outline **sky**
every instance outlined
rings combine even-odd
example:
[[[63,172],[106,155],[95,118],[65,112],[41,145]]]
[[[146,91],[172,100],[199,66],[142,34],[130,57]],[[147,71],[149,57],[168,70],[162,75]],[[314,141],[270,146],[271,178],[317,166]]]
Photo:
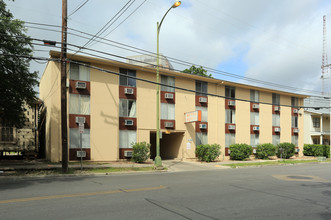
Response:
[[[275,89],[310,95],[321,95],[322,89],[321,71],[323,42],[323,15],[327,16],[326,29],[331,37],[331,1],[327,0],[216,0],[183,0],[179,7],[171,9],[163,22],[160,32],[160,52],[165,56],[207,68],[214,78]],[[74,30],[88,33],[93,36],[125,6],[131,6],[100,36],[114,42],[109,45],[93,42],[86,47],[123,57],[137,55],[137,51],[130,51],[126,46],[116,47],[119,43],[156,53],[156,25],[175,1],[168,0],[90,0],[76,12],[72,14],[85,0],[68,0],[68,25],[69,29],[68,43],[80,46],[84,46],[90,37]],[[17,0],[13,1],[5,0],[7,7],[13,14],[15,18],[28,22],[56,25],[61,26],[62,0]],[[27,34],[33,38],[61,41],[60,27],[47,27],[26,23],[28,30]],[[41,57],[49,57],[49,50],[60,50],[56,48],[41,46],[35,46],[34,56]],[[46,63],[31,61],[31,71],[39,71],[39,77],[43,73]],[[327,76],[324,88],[324,93],[331,93],[331,79]],[[175,69],[181,71],[191,66],[172,62]],[[331,57],[331,38],[327,37],[327,52]],[[119,59],[112,56],[102,54],[108,58]],[[71,47],[71,52],[75,52],[76,47]],[[41,30],[36,28],[45,28],[54,30]],[[88,49],[81,52],[91,53]]]

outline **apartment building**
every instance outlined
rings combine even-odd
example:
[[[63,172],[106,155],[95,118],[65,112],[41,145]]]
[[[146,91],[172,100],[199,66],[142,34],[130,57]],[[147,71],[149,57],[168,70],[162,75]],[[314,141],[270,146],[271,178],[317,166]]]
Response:
[[[310,110],[305,110],[304,115],[304,129],[305,127],[304,136],[304,143],[307,144],[320,144],[329,145],[330,143],[330,115],[328,111],[328,109],[323,110],[319,110],[309,109]]]
[[[298,106],[303,105],[303,95],[274,90],[178,72],[165,69],[161,69],[160,114],[161,135],[160,146],[161,158],[191,159],[196,158],[195,149],[200,144],[212,144],[216,143],[221,145],[221,159],[229,156],[229,146],[234,143],[247,143],[254,147],[261,143],[294,142],[298,149],[302,149],[304,140],[303,135],[304,118]],[[145,141],[151,144],[151,159],[155,158],[156,132],[156,85],[152,83],[156,81],[156,68],[139,66],[126,63],[76,55],[68,55],[68,60],[75,60],[68,65],[68,104],[69,160],[76,160],[79,150],[79,130],[77,122],[84,121],[85,128],[82,137],[82,146],[87,155],[83,159],[97,161],[114,161],[128,158],[132,143]],[[49,61],[40,82],[40,97],[47,109],[45,127],[46,158],[52,161],[61,161],[60,84],[60,63],[55,61]],[[196,111],[201,112],[201,120],[185,124],[185,113]],[[60,58],[60,52],[51,51],[49,55],[53,58]]]

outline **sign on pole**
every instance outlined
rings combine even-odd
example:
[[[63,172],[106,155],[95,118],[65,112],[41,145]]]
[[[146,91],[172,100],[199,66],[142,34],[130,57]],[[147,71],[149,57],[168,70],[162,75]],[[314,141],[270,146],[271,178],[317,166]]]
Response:
[[[79,131],[82,135],[84,132],[84,123],[79,123]]]
[[[194,122],[201,121],[201,110],[196,110],[198,111],[189,112],[184,114],[185,116],[185,123],[189,123]]]

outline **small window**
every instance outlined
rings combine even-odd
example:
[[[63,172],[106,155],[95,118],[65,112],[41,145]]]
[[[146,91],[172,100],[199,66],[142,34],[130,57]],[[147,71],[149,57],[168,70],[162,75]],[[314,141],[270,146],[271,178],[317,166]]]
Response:
[[[171,86],[175,86],[175,78],[173,77],[161,75],[161,83],[164,84]],[[175,88],[164,86],[162,85],[161,87],[161,91],[171,92],[175,92]]]
[[[313,138],[313,144],[320,144],[320,139],[318,138]]]
[[[204,144],[208,144],[208,135],[207,133],[199,132],[197,133],[196,134],[196,146],[198,146]]]
[[[90,113],[90,96],[83,95],[77,94],[72,94],[71,92],[69,99],[69,113],[72,114],[78,114],[89,115]]]
[[[120,110],[119,108],[120,113],[120,117],[136,117],[136,102],[135,100],[121,99],[120,100]]]
[[[277,145],[280,143],[280,135],[272,135],[272,144],[276,146]]]
[[[175,104],[163,103],[161,103],[161,119],[166,120],[175,120]]]
[[[5,127],[1,128],[1,141],[14,141],[13,128],[11,127]]]
[[[86,67],[85,66],[73,63],[71,63],[70,66],[70,79],[73,80],[90,81],[90,68]]]
[[[272,114],[272,126],[280,126],[280,115],[278,114]]]
[[[251,138],[250,143],[252,147],[257,147],[258,144],[259,146],[259,134],[251,134]]]
[[[208,122],[208,108],[206,107],[196,106],[196,110],[200,110],[201,112],[201,121],[204,122]]]
[[[272,104],[275,105],[280,105],[280,95],[278,94],[273,93],[272,96]]]
[[[292,116],[292,128],[298,128],[298,116]]]
[[[291,106],[294,107],[298,107],[299,106],[298,103],[299,103],[298,98],[294,97],[291,97]]]
[[[255,90],[250,90],[250,101],[255,102],[259,102],[259,91]]]
[[[134,130],[120,130],[119,135],[119,147],[122,148],[132,148],[132,146],[135,142],[136,144],[136,131]]]
[[[313,127],[316,128],[320,128],[320,118],[313,118]]]
[[[70,136],[70,148],[80,148],[80,133],[78,128],[70,128],[69,134]],[[84,132],[82,135],[82,148],[90,148],[90,129],[86,129],[85,127]]]
[[[228,123],[235,124],[235,110],[230,109],[226,109],[225,112],[225,123]]]
[[[131,78],[124,76],[121,75],[120,78],[120,84],[121,86],[125,86],[136,87],[136,78],[135,80],[136,75],[136,71],[134,70],[124,69],[120,68],[120,73],[126,75],[133,77],[135,78]]]
[[[259,125],[259,112],[251,112],[251,118],[250,116],[251,121],[251,125]]]
[[[225,86],[225,96],[226,98],[235,99],[235,87],[229,86]]]
[[[296,135],[292,136],[292,144],[294,144],[297,148],[298,146],[298,137],[299,136]]]
[[[207,82],[197,81],[196,82],[196,95],[199,96],[207,96],[208,90],[208,84]]]
[[[235,134],[233,133],[226,133],[225,136],[225,146],[227,149],[230,145],[235,144]]]

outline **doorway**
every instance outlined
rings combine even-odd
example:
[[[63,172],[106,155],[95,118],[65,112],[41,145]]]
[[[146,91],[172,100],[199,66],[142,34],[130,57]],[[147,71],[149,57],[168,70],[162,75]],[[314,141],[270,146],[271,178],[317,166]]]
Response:
[[[162,138],[160,140],[160,155],[162,159],[172,159],[179,158],[180,147],[182,143],[184,135],[184,132],[175,132],[168,134],[167,135],[164,131],[162,134]],[[150,145],[151,143],[150,151],[151,157],[149,158],[154,159],[156,156],[156,132],[154,131],[155,132],[150,132]]]

